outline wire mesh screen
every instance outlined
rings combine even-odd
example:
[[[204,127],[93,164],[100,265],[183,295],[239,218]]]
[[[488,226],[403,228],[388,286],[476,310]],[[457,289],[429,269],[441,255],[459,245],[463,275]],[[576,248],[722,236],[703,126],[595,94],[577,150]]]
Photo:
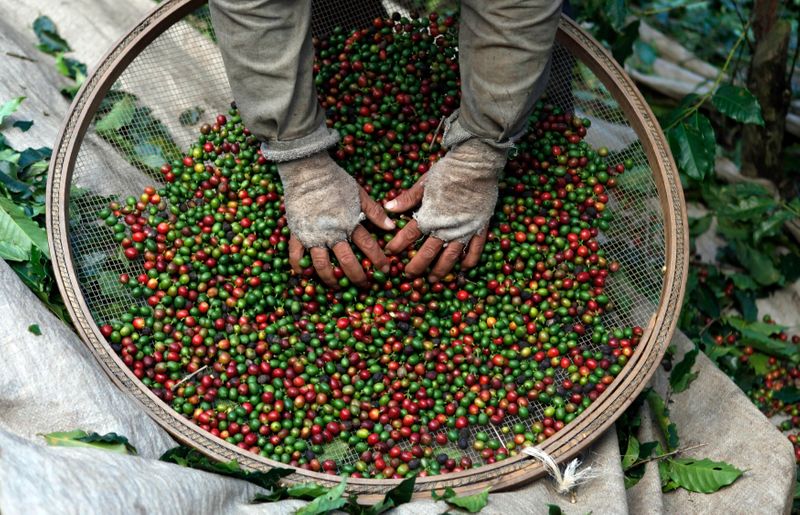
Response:
[[[199,128],[230,108],[231,93],[206,6],[165,30],[126,66],[97,110],[75,161],[69,200],[69,240],[74,258],[73,264],[83,297],[97,325],[122,318],[133,304],[145,305],[146,299],[136,299],[120,283],[121,273],[134,277],[142,273],[141,263],[126,260],[119,243],[124,234],[116,229],[120,221],[98,219],[97,213],[114,201],[124,203],[130,195],[135,203],[146,186],[162,187],[161,165],[183,158],[199,135]],[[546,101],[591,122],[585,139],[593,148],[607,147],[610,162],[629,162],[626,172],[618,176],[618,186],[609,192],[607,209],[611,214],[610,226],[598,238],[609,259],[620,263],[620,270],[609,279],[606,290],[613,308],[607,315],[608,326],[646,326],[655,311],[664,282],[665,252],[665,220],[654,177],[645,150],[618,103],[586,64],[575,58],[567,48],[556,44]],[[313,33],[322,37],[338,25],[350,29],[368,26],[375,17],[387,14],[380,2],[351,2],[346,9],[336,2],[314,2]],[[529,418],[507,417],[501,426],[490,424],[470,428],[470,442],[481,431],[505,443],[507,427],[521,423],[528,428],[542,418],[545,406],[533,400]],[[360,453],[346,445],[329,445],[322,457],[344,463],[356,463]],[[446,454],[468,453],[477,463],[481,454],[470,445],[466,450],[450,441],[437,447]],[[590,329],[580,337],[580,346],[597,351],[599,344],[593,344]],[[566,372],[559,372],[558,383],[566,377]]]

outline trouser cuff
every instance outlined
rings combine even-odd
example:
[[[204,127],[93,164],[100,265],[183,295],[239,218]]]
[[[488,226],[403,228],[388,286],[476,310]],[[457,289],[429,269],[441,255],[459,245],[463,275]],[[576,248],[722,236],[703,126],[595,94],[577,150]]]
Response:
[[[525,128],[514,136],[503,141],[499,141],[496,139],[482,137],[470,131],[461,123],[459,115],[460,110],[457,110],[444,120],[444,130],[442,143],[445,148],[452,148],[472,138],[475,138],[497,149],[508,149],[514,147],[515,142],[525,133]]]
[[[306,136],[297,139],[285,141],[274,140],[263,142],[261,146],[262,155],[267,159],[274,162],[282,162],[291,161],[307,157],[329,148],[337,144],[340,138],[339,133],[335,130],[328,128],[324,122],[320,126],[311,133]]]

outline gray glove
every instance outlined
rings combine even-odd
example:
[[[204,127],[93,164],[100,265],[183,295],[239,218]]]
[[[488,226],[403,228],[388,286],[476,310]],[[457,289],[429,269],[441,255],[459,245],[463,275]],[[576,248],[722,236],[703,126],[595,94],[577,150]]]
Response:
[[[299,263],[305,248],[309,248],[313,264],[321,279],[332,287],[337,284],[328,255],[328,248],[333,250],[345,274],[356,284],[363,286],[367,281],[364,270],[348,244],[350,238],[358,246],[377,269],[388,269],[388,260],[376,242],[359,223],[365,217],[378,226],[386,230],[392,230],[395,226],[382,209],[357,183],[352,177],[334,162],[327,152],[323,151],[301,159],[279,163],[278,168],[284,190],[284,199],[287,222],[292,235],[290,242],[290,262],[295,272],[303,272]]]
[[[288,225],[292,233],[306,248],[315,247],[332,247],[337,243],[347,239],[361,219],[361,210],[358,187],[355,179],[338,166],[326,152],[320,152],[308,157],[277,164],[284,190],[285,209]]]
[[[484,143],[476,139],[471,139],[451,150],[430,169],[425,184],[421,207],[414,216],[422,233],[431,235],[446,242],[456,241],[465,244],[482,229],[487,226],[495,207],[498,194],[498,177],[506,163],[507,152]]]
[[[421,207],[414,215],[414,220],[406,225],[385,248],[388,253],[399,253],[424,234],[431,235],[405,269],[409,275],[418,275],[432,262],[441,249],[445,248],[440,259],[432,270],[430,278],[435,281],[447,273],[461,256],[465,245],[470,244],[464,266],[468,267],[477,264],[486,236],[485,230],[491,218],[498,196],[498,178],[507,160],[507,151],[487,144],[473,137],[452,149],[431,168],[414,186],[386,205],[386,209],[393,212],[404,212],[421,202]]]

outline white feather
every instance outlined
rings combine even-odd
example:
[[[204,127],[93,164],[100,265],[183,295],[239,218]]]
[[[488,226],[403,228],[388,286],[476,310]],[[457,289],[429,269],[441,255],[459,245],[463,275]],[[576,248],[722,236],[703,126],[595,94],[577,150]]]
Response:
[[[571,492],[579,486],[595,478],[598,475],[592,471],[592,467],[588,466],[580,470],[581,461],[577,458],[568,463],[563,473],[553,458],[547,452],[535,447],[527,447],[522,450],[523,453],[540,461],[554,481],[558,493],[563,495]]]

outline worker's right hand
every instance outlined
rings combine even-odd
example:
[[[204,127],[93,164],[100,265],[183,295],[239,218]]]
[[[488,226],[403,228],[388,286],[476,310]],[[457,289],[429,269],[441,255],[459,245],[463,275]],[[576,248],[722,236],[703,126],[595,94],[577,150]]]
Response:
[[[456,263],[463,258],[462,267],[469,268],[478,264],[487,236],[487,228],[498,197],[498,178],[507,161],[507,150],[494,147],[477,139],[472,138],[454,147],[409,189],[384,206],[388,211],[398,213],[406,211],[421,203],[420,209],[414,214],[414,218],[388,243],[385,249],[389,254],[398,254],[425,234],[429,236],[405,268],[406,275],[419,276],[439,256],[429,275],[429,281],[434,282],[447,275]]]
[[[350,246],[351,241],[358,247],[377,270],[388,271],[390,262],[371,235],[360,223],[364,217],[380,228],[391,230],[395,228],[395,224],[378,204],[356,183],[355,179],[336,164],[325,150],[311,156],[277,164],[283,186],[286,217],[291,236],[289,243],[289,261],[295,273],[302,273],[300,261],[308,248],[312,262],[320,278],[330,287],[338,287],[329,255],[329,249],[333,251],[343,272],[356,285],[362,287],[368,285],[365,272]]]

